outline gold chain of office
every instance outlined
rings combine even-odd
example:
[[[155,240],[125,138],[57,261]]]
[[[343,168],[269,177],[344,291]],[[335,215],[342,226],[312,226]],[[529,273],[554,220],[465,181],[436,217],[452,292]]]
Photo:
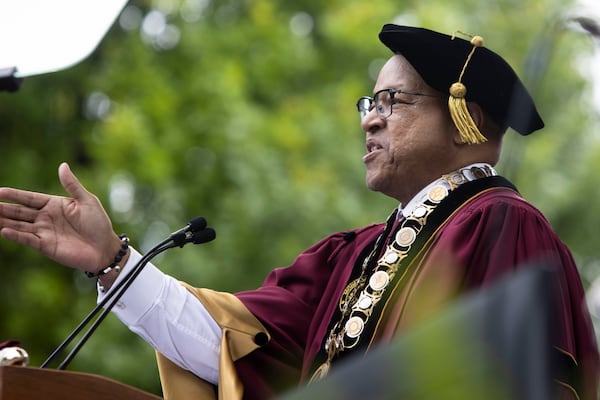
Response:
[[[377,243],[369,256],[363,262],[361,275],[347,285],[340,299],[341,318],[332,328],[325,342],[324,348],[327,355],[326,361],[318,367],[309,381],[313,382],[319,380],[326,376],[334,358],[342,352],[357,346],[367,323],[377,305],[383,297],[384,292],[395,278],[402,279],[407,269],[401,270],[401,263],[407,256],[418,235],[425,225],[429,216],[433,211],[448,195],[451,191],[468,181],[494,175],[495,171],[489,167],[474,166],[469,168],[456,171],[446,175],[441,178],[448,186],[440,182],[436,184],[429,190],[425,199],[417,204],[409,216],[405,219],[395,235],[395,239],[389,244],[367,280],[367,267],[371,258],[376,255]],[[470,173],[471,179],[465,175],[466,170]],[[381,234],[377,241],[383,240]]]

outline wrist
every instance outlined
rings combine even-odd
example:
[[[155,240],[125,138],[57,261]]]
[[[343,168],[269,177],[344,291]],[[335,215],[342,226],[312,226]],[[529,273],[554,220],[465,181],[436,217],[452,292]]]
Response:
[[[122,271],[129,258],[130,253],[130,249],[127,249],[126,253],[120,262],[117,266],[106,273],[98,276],[97,285],[98,283],[98,289],[102,292],[109,290],[117,279],[119,275]]]
[[[119,249],[114,253],[115,255],[111,262],[98,270],[94,272],[90,271],[85,271],[86,275],[91,278],[95,277],[98,278],[99,287],[103,291],[109,288],[116,279],[123,266],[125,265],[129,256],[129,240],[127,236],[123,234],[118,236]]]

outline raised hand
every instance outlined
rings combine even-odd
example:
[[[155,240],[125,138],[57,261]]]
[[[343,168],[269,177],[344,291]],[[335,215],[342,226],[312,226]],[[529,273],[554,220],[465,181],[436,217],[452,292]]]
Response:
[[[109,218],[97,197],[84,188],[65,162],[59,166],[59,178],[62,185],[71,197],[57,196],[9,188],[0,188],[0,235],[4,238],[30,247],[61,264],[71,267],[89,271],[96,271],[111,263],[122,242],[114,232]]]

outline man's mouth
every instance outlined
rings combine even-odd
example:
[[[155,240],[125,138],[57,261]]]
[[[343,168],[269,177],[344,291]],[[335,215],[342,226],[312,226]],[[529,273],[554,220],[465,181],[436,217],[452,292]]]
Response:
[[[368,141],[366,147],[366,153],[363,157],[363,161],[366,162],[370,161],[372,158],[376,157],[376,153],[384,149],[383,148],[380,144],[379,144],[374,141]]]
[[[367,154],[371,153],[375,151],[383,149],[383,147],[375,143],[369,143],[371,144],[367,144]]]

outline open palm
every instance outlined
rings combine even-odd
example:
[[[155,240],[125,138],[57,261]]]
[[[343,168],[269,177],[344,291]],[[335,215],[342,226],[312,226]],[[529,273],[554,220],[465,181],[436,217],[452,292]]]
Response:
[[[113,231],[111,222],[97,197],[85,189],[71,171],[67,163],[62,163],[59,168],[59,177],[62,185],[71,197],[57,196],[9,188],[0,188],[0,235],[6,239],[28,246],[61,264],[79,269],[95,271],[112,261],[115,243],[120,240]]]

